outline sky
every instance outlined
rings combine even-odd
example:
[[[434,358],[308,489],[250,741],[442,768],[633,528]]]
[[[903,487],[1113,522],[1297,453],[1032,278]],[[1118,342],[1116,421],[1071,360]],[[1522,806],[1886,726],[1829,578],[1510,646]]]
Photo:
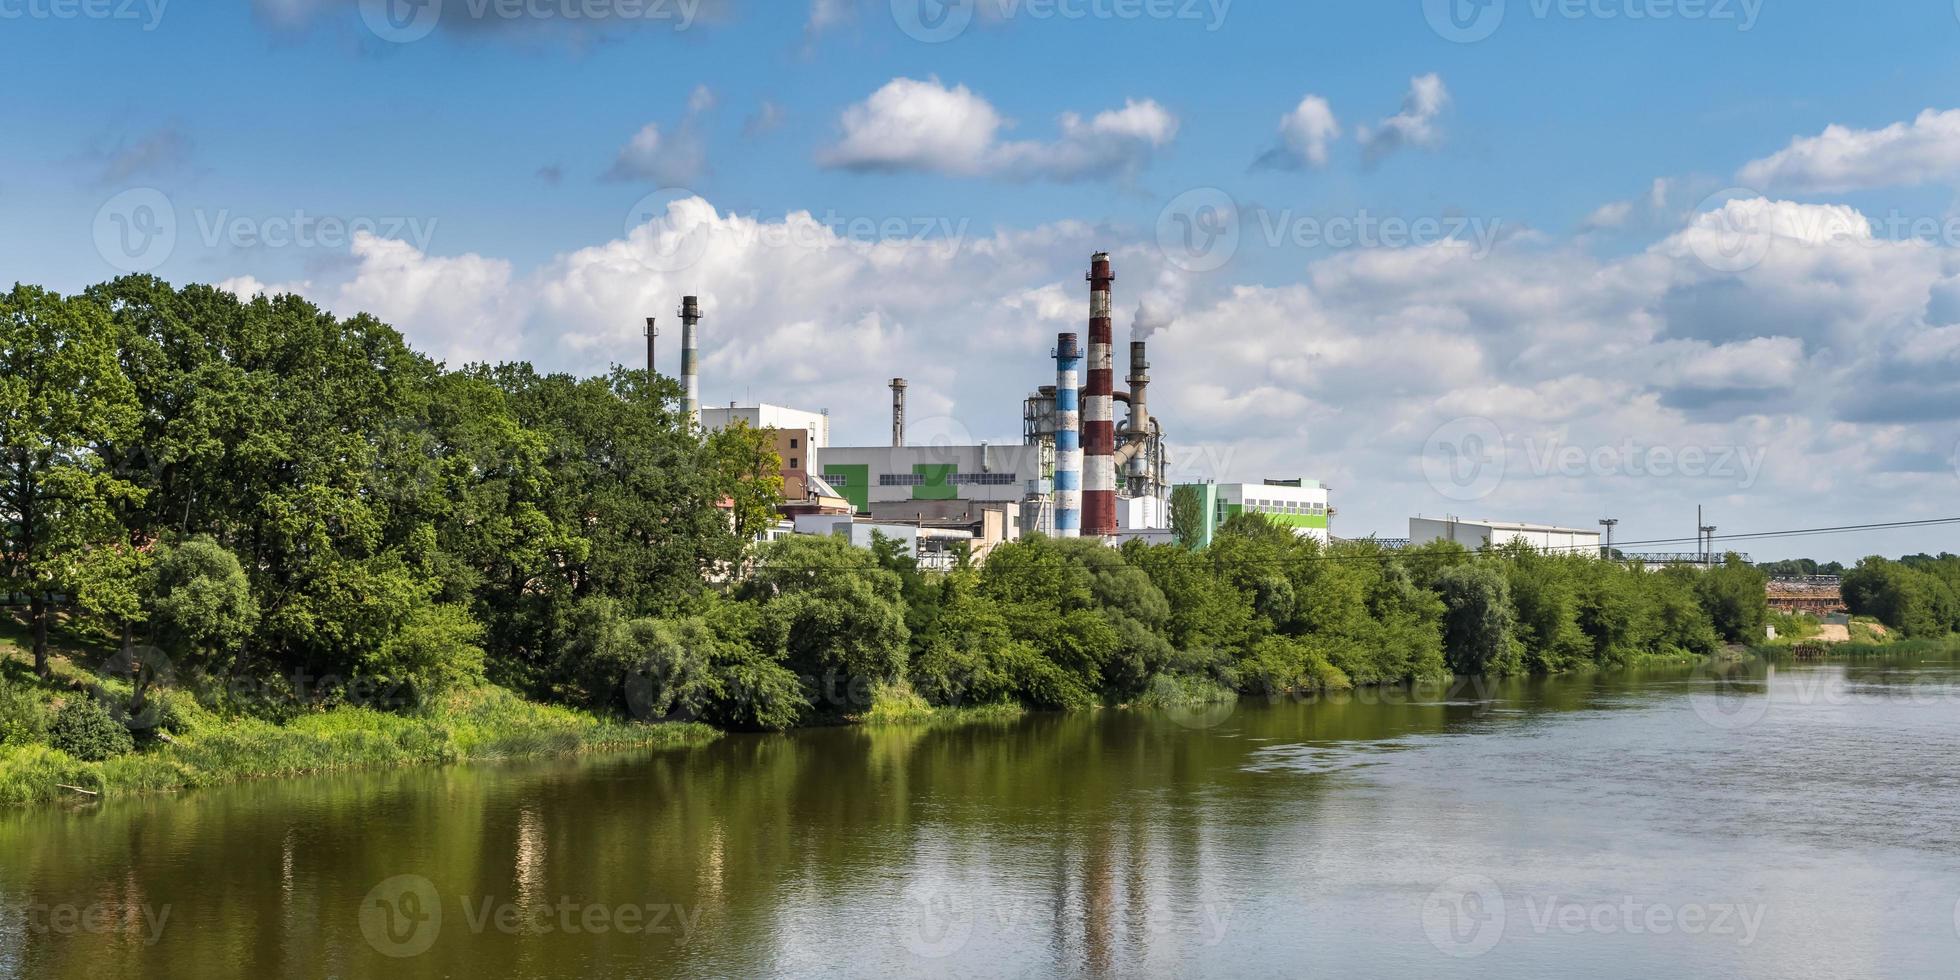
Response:
[[[1119,346],[1134,331],[1152,340],[1152,407],[1173,444],[1179,481],[1314,478],[1332,487],[1340,536],[1401,536],[1416,514],[1592,526],[1610,517],[1635,551],[1689,550],[1699,506],[1722,535],[1960,516],[1960,34],[1960,3],[1936,0],[1850,6],[1786,0],[413,0],[0,0],[0,274],[68,292],[132,271],[254,294],[296,292],[342,316],[373,312],[446,364],[518,359],[581,374],[643,359],[643,318],[661,317],[662,372],[678,372],[680,297],[703,298],[703,398],[829,410],[836,444],[879,445],[889,437],[889,379],[910,380],[912,441],[1019,442],[1022,397],[1052,379],[1055,334],[1086,331],[1089,255],[1113,253]],[[1952,527],[1735,543],[1759,560],[1960,550],[1960,529]]]

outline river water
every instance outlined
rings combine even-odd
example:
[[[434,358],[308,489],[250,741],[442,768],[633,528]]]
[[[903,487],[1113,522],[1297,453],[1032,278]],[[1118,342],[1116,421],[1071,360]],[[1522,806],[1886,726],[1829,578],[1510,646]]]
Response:
[[[0,977],[652,977],[1115,976],[1950,977],[1960,962],[1960,663],[1906,658],[1848,665],[1653,670],[1339,697],[1183,715],[1108,711],[947,730],[824,730],[784,736],[733,736],[699,750],[252,784],[169,797],[0,814]]]

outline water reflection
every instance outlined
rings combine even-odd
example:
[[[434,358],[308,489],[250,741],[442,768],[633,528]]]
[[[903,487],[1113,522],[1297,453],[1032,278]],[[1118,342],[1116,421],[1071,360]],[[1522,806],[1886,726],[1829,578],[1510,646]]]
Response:
[[[1116,710],[956,730],[828,730],[783,737],[736,737],[690,752],[247,785],[183,796],[0,816],[0,904],[99,910],[94,931],[49,928],[23,915],[0,916],[0,977],[683,976],[1238,976],[1253,973],[1428,976],[1613,974],[1868,975],[1949,964],[1960,948],[1951,918],[1960,893],[1960,688],[1954,664],[1918,662],[1627,672],[1432,691],[1358,693],[1298,703],[1243,704],[1207,728]],[[1726,907],[1761,910],[1756,935],[1560,928],[1565,908],[1618,927],[1624,907],[1660,917]],[[400,878],[427,889],[440,921],[393,904],[395,940],[364,934],[360,909],[379,885]],[[1424,914],[1491,914],[1497,941],[1474,958],[1436,945]],[[1494,890],[1500,902],[1435,904],[1463,879]],[[152,945],[145,930],[162,912],[166,926]],[[1730,707],[1710,720],[1706,700]]]

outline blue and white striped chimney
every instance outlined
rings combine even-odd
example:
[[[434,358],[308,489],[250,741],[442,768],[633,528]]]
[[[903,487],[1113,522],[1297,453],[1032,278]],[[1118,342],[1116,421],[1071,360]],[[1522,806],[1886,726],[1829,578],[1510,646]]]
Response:
[[[1081,442],[1080,385],[1083,356],[1077,333],[1061,333],[1056,350],[1057,378],[1055,401],[1055,440],[1056,458],[1054,484],[1055,537],[1076,538],[1081,536],[1083,499],[1082,482],[1084,460]]]

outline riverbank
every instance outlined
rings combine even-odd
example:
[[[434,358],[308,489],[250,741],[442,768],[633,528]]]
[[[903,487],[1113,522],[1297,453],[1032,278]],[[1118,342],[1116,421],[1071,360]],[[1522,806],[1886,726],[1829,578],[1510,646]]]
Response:
[[[392,713],[350,706],[304,715],[284,724],[251,717],[218,717],[178,691],[157,694],[165,721],[138,748],[92,762],[53,746],[49,731],[60,707],[74,699],[95,697],[90,687],[71,676],[59,690],[12,683],[0,701],[0,796],[0,806],[32,805],[64,798],[95,799],[177,791],[249,780],[404,767],[504,760],[638,748],[681,747],[705,744],[721,736],[717,730],[700,724],[642,724],[612,720],[571,709],[528,702],[507,690],[487,685],[453,693],[439,703],[411,713]]]

